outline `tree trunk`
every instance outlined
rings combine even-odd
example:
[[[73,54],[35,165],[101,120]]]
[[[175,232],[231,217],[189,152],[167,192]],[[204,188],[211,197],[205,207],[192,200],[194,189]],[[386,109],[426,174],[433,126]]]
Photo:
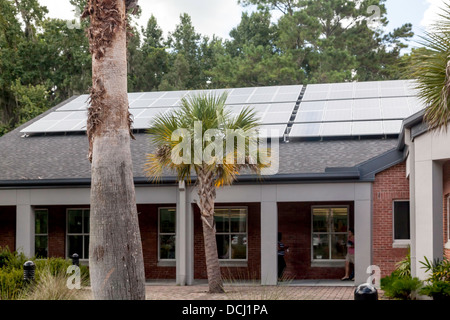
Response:
[[[89,263],[91,283],[94,299],[109,300],[145,300],[145,278],[141,239],[137,213],[130,146],[130,129],[127,90],[126,28],[125,0],[90,0],[83,16],[90,15],[91,23],[89,33],[92,57],[93,86],[91,90],[88,122],[87,126],[92,166]]]
[[[217,249],[215,224],[214,219],[214,205],[216,194],[215,183],[212,172],[205,169],[199,170],[198,181],[199,207],[201,212],[203,231],[206,264],[209,289],[209,293],[224,293],[223,281],[222,281]]]

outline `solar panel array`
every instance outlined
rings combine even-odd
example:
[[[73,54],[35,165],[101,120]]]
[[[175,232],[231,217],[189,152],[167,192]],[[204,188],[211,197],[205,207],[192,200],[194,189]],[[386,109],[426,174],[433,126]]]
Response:
[[[421,110],[424,106],[417,97],[414,88],[414,82],[409,80],[399,81],[359,82],[328,84],[308,85],[289,133],[289,137],[315,137],[380,135],[399,134],[403,119]]]
[[[262,125],[260,130],[269,134],[276,129],[275,136],[282,137],[289,121],[302,88],[301,84],[290,86],[280,86],[226,89],[206,90],[180,91],[158,92],[128,93],[130,112],[134,118],[133,129],[145,129],[149,127],[150,122],[155,116],[167,113],[180,106],[183,98],[205,93],[212,93],[218,95],[227,90],[228,94],[226,105],[233,115],[237,115],[247,106],[253,107]],[[28,134],[37,133],[76,132],[86,130],[88,95],[81,95],[39,120],[21,131]]]
[[[155,116],[167,113],[176,108],[180,107],[182,99],[202,93],[212,93],[218,95],[227,90],[228,94],[226,105],[233,115],[237,115],[247,106],[253,107],[261,122],[261,135],[282,137],[287,130],[290,137],[314,137],[398,134],[401,129],[402,120],[423,108],[414,91],[412,81],[383,81],[379,82],[344,83],[308,85],[301,101],[299,99],[303,86],[299,85],[205,90],[156,92],[128,93],[130,111],[134,118],[133,129],[146,129]],[[25,128],[21,131],[28,134],[40,133],[86,132],[88,95],[81,95]]]

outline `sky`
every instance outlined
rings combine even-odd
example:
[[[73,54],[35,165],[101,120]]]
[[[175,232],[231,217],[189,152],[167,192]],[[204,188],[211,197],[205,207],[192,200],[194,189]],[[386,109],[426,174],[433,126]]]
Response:
[[[180,14],[187,13],[191,16],[195,30],[202,35],[210,36],[215,35],[223,39],[228,39],[230,30],[239,24],[242,12],[252,10],[238,5],[237,0],[139,0],[139,4],[142,9],[142,15],[138,23],[144,27],[152,13],[156,17],[159,25],[166,35],[174,30],[179,21]],[[420,35],[436,18],[439,12],[439,8],[443,6],[445,0],[387,0],[386,3],[389,23],[387,32],[408,22],[413,24],[413,30],[416,35]],[[39,0],[41,4],[46,6],[49,10],[49,16],[64,19],[74,19],[76,13],[68,0]],[[416,36],[410,46],[417,46],[418,37]]]

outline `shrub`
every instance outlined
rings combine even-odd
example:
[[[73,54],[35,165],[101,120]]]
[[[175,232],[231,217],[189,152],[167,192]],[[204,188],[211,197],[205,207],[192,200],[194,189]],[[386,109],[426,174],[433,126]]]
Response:
[[[22,294],[25,288],[26,284],[23,280],[23,271],[18,269],[6,270],[0,268],[0,300],[15,300],[19,298]]]
[[[7,269],[7,270],[20,269],[24,266],[23,265],[27,260],[27,259],[23,253],[19,253],[15,251],[13,252],[12,253],[8,247],[1,248],[0,246],[0,268]]]
[[[412,278],[408,276],[403,277],[398,275],[398,273],[394,272],[389,276],[381,279],[381,287],[384,291],[386,296],[390,298],[396,299],[407,300],[411,300],[415,299],[415,295],[417,291],[421,288],[422,282],[416,277]]]
[[[42,269],[39,276],[39,280],[32,284],[24,294],[20,296],[20,299],[25,300],[84,300],[90,298],[90,291],[85,290],[69,289],[67,286],[67,277],[64,270],[53,270],[49,265]]]
[[[21,253],[16,252],[12,252],[7,248],[0,248],[0,300],[14,300],[26,297],[30,299],[46,299],[46,297],[55,297],[61,294],[61,299],[65,297],[78,297],[80,292],[66,292],[62,289],[62,285],[68,290],[66,286],[67,280],[70,275],[66,274],[68,267],[72,265],[71,261],[60,258],[37,259],[35,258],[29,259]],[[27,260],[32,260],[36,266],[34,283],[28,285],[23,279],[23,265]],[[89,269],[85,266],[80,266],[82,286],[89,286]],[[55,291],[50,290],[52,286],[55,286]]]
[[[450,261],[447,259],[439,260],[441,259],[436,259],[432,262],[425,257],[424,256],[425,262],[421,262],[426,273],[427,272],[431,272],[430,275],[426,281],[427,285],[421,289],[420,293],[432,297],[436,300],[444,299],[446,300],[450,300]]]
[[[396,268],[394,272],[389,276],[382,278],[380,282],[381,288],[384,292],[385,296],[389,298],[405,300],[410,300],[415,299],[415,296],[422,286],[422,281],[416,277],[412,278],[411,273],[411,264],[410,253],[408,252],[404,259],[400,261],[396,264]]]
[[[436,281],[427,285],[421,289],[420,293],[434,298],[434,300],[450,300],[450,282],[444,281]]]

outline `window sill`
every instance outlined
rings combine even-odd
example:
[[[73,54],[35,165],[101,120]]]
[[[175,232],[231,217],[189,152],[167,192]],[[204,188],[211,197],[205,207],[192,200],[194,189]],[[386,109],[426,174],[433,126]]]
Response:
[[[173,261],[158,261],[157,266],[158,267],[176,267],[176,262],[175,260]]]
[[[409,240],[394,240],[392,247],[395,248],[406,248],[410,247],[411,243],[411,241]]]
[[[221,267],[248,267],[247,261],[219,261],[220,268]]]
[[[345,262],[344,260],[340,261],[326,261],[315,260],[311,261],[311,267],[325,267],[338,268],[345,267]]]

